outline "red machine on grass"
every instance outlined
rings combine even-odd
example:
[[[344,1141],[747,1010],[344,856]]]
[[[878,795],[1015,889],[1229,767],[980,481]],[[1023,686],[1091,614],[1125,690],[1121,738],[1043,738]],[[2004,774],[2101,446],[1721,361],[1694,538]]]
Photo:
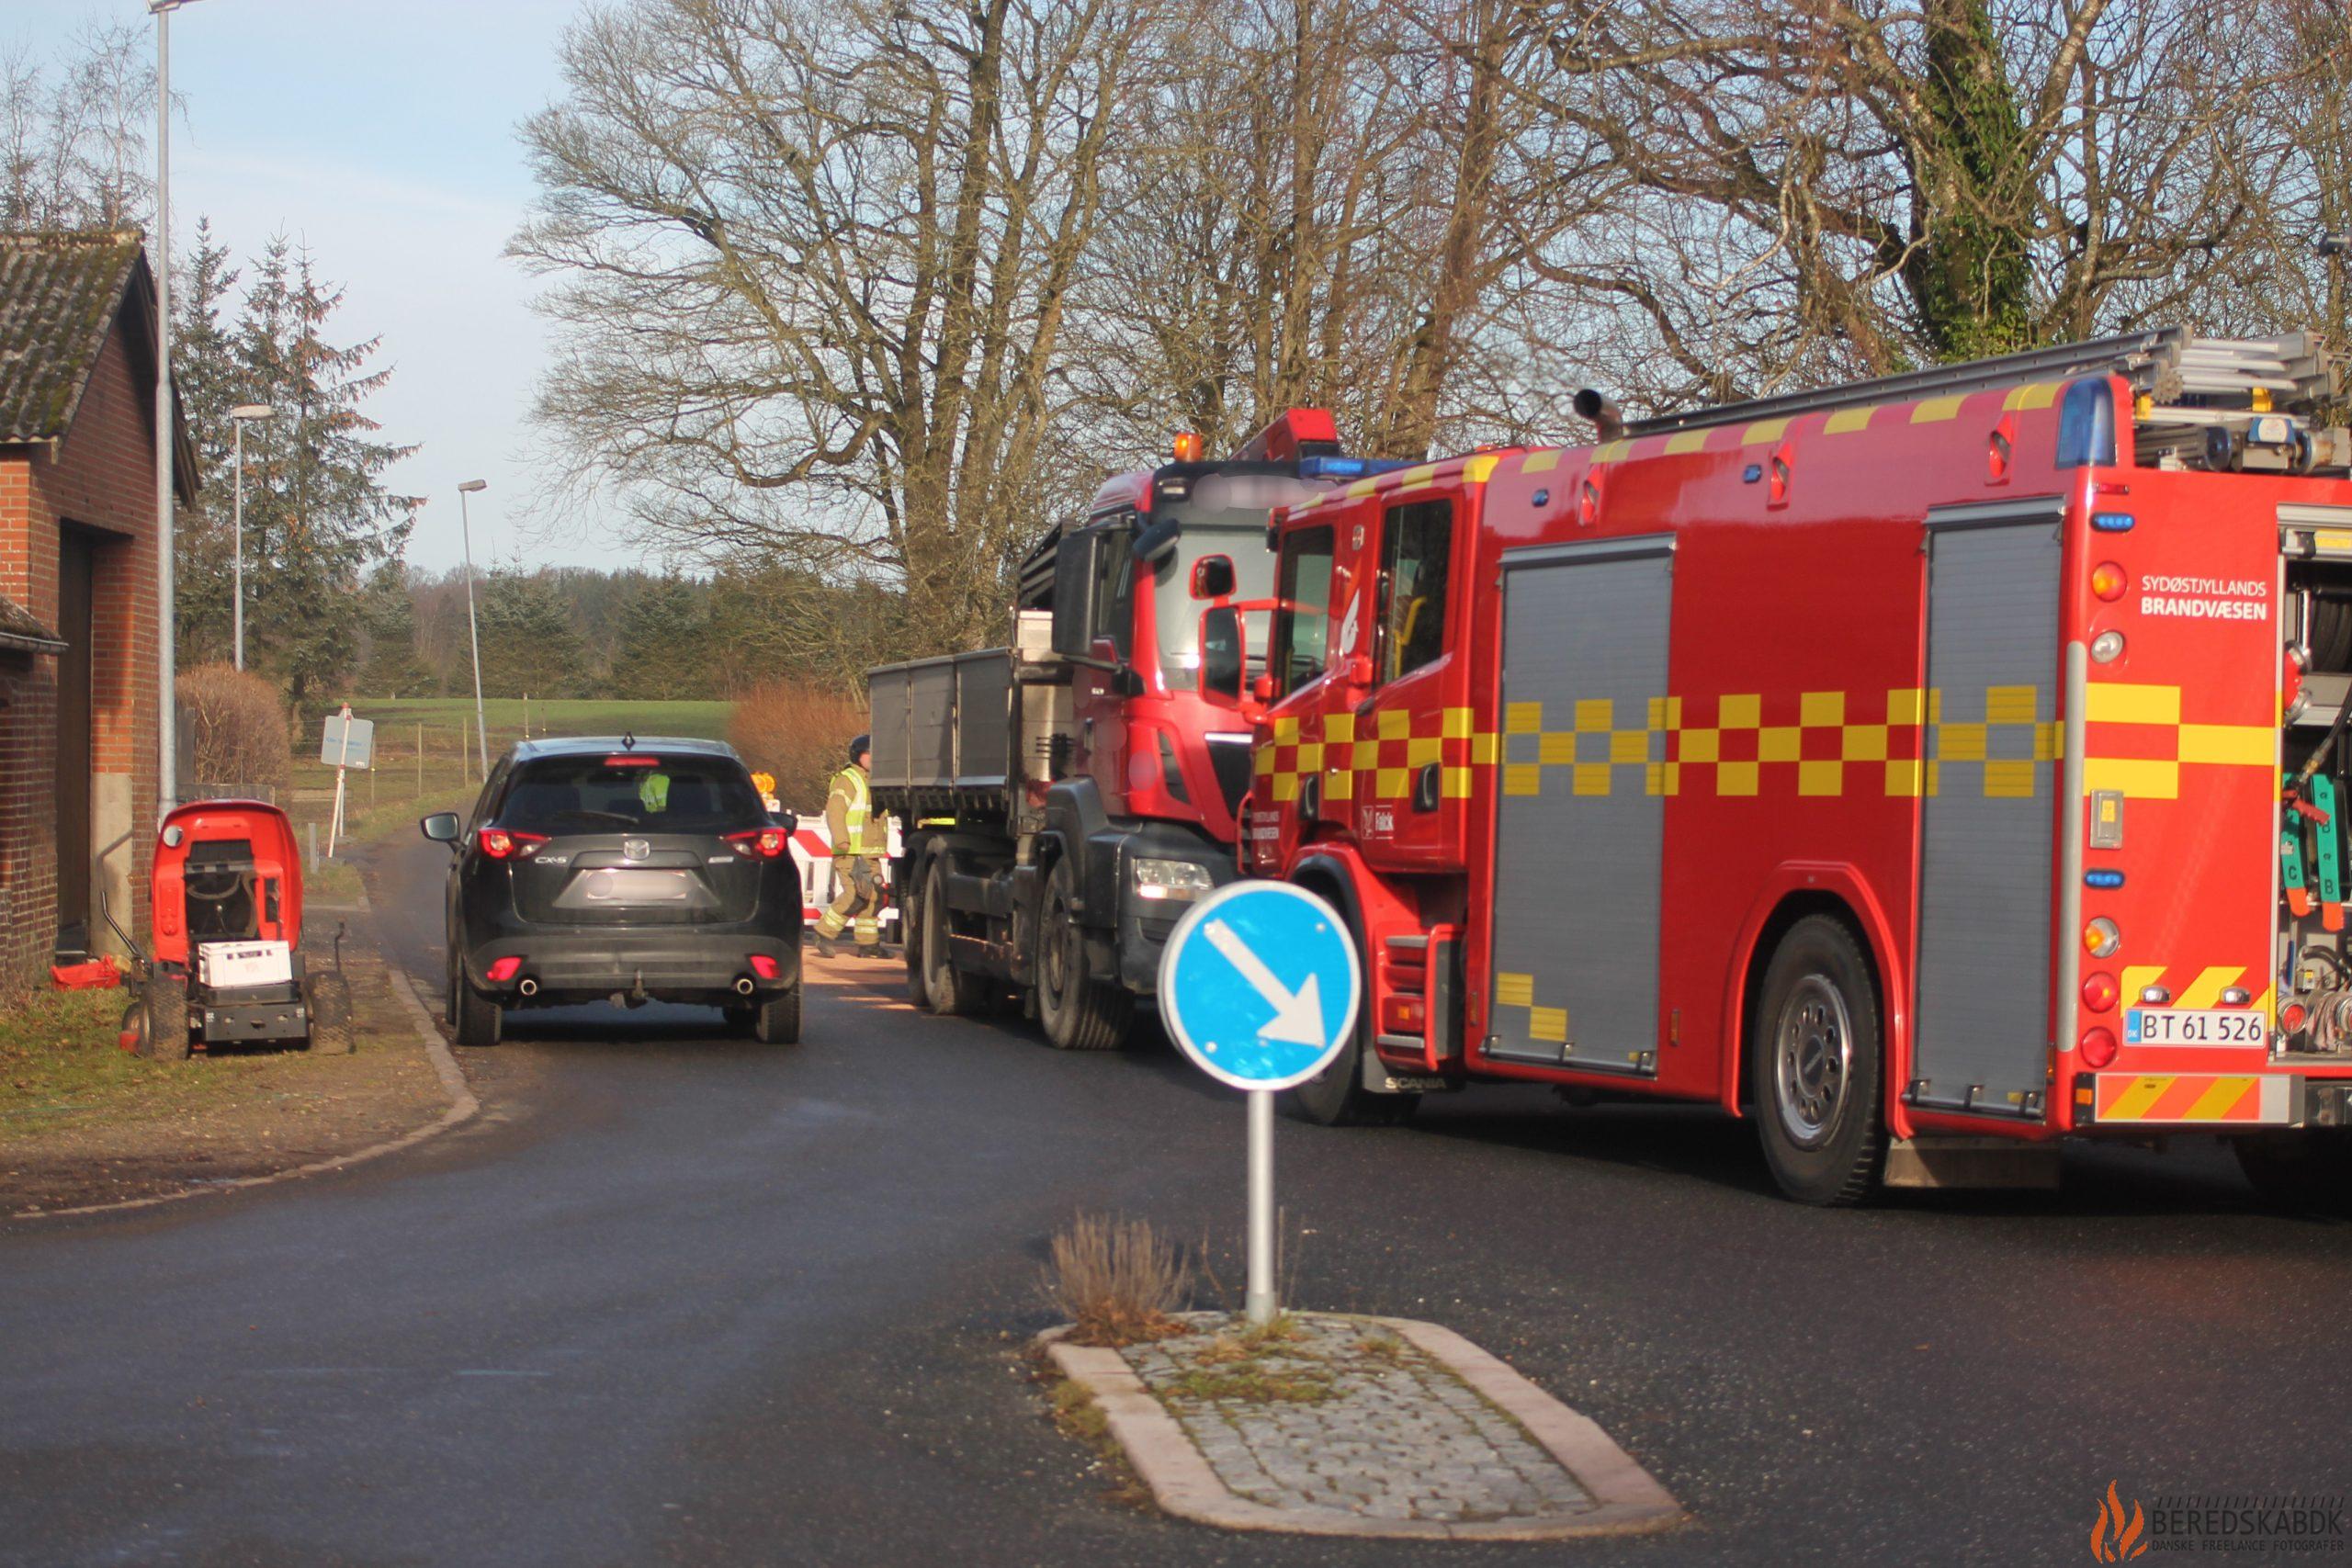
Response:
[[[2287,1202],[2352,1205],[2352,961],[2345,937],[2343,811],[2352,797],[2352,498],[2340,370],[2305,339],[2226,343],[2158,331],[1617,427],[1599,398],[1579,400],[1610,438],[1591,449],[1494,451],[1385,475],[1277,513],[1277,597],[1243,849],[1247,870],[1314,886],[1349,913],[1368,979],[1363,1037],[1297,1103],[1323,1122],[1394,1117],[1422,1093],[1481,1078],[1550,1084],[1576,1096],[1702,1100],[1754,1118],[1779,1185],[1808,1202],[1852,1202],[1877,1186],[2052,1181],[2059,1138],[2230,1134],[2255,1184]]]
[[[348,1054],[355,1045],[351,994],[340,964],[340,930],[333,968],[311,974],[301,949],[302,895],[300,854],[289,821],[279,808],[255,800],[219,800],[184,805],[167,815],[160,830],[150,882],[153,954],[139,956],[138,993],[122,1023],[125,1048],[160,1059],[187,1059],[193,1044],[263,1042],[305,1043],[317,1054]]]

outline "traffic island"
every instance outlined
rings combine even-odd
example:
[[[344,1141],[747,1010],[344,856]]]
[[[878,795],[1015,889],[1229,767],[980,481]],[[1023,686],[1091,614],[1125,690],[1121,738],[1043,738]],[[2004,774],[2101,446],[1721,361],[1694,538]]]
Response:
[[[1227,1529],[1324,1535],[1487,1540],[1543,1540],[1666,1529],[1684,1518],[1673,1498],[1599,1427],[1452,1330],[1408,1319],[1289,1313],[1254,1329],[1237,1314],[1192,1313],[1167,1320],[1179,1332],[1115,1348],[1075,1344],[1067,1326],[1040,1337],[1052,1363],[1100,1410],[1105,1427],[1159,1506],[1174,1516]]]

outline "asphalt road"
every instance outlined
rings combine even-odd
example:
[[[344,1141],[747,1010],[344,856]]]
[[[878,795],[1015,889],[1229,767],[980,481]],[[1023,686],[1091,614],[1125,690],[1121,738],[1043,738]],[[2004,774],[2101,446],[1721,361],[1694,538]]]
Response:
[[[1020,1346],[1050,1320],[1035,1284],[1050,1230],[1080,1207],[1141,1216],[1213,1242],[1224,1286],[1238,1297],[1243,1109],[1156,1044],[1096,1057],[1057,1055],[1021,1024],[930,1020],[898,1005],[899,971],[844,960],[811,995],[806,1045],[771,1049],[718,1036],[715,1014],[656,1008],[541,1013],[496,1052],[469,1054],[491,1111],[470,1128],[350,1173],[126,1216],[0,1228],[0,1561],[11,1563],[1109,1563],[2085,1562],[2099,1494],[2343,1492],[2352,1478],[2352,1227],[2263,1215],[2218,1149],[2080,1156],[2061,1196],[1904,1199],[1867,1212],[1815,1213],[1772,1197],[1747,1129],[1693,1111],[1567,1110],[1539,1091],[1476,1091],[1396,1130],[1279,1130],[1292,1302],[1431,1318],[1460,1329],[1599,1420],[1692,1510],[1694,1525],[1665,1538],[1545,1548],[1423,1548],[1223,1535],[1114,1503],[1085,1452],[1045,1423]],[[385,853],[375,889],[402,961],[436,973],[438,851],[404,843]]]

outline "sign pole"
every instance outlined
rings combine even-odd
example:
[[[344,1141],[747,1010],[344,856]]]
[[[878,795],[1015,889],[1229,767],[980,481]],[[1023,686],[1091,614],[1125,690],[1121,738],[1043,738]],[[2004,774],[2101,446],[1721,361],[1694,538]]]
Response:
[[[1247,1251],[1245,1317],[1251,1327],[1264,1327],[1278,1314],[1273,1179],[1273,1094],[1338,1067],[1352,1037],[1363,987],[1361,967],[1343,917],[1319,896],[1293,885],[1265,881],[1230,882],[1195,903],[1177,923],[1160,956],[1159,993],[1163,1021],[1179,1049],[1211,1077],[1245,1092],[1247,1100]]]
[[[1245,1300],[1246,1319],[1251,1326],[1260,1328],[1271,1323],[1278,1313],[1273,1262],[1274,1202],[1273,1196],[1273,1090],[1255,1089],[1248,1091],[1248,1275]]]
[[[346,777],[351,739],[352,709],[347,703],[341,706],[339,716],[342,728],[338,757],[335,793],[328,836],[327,857],[333,859],[337,840],[344,823]]]

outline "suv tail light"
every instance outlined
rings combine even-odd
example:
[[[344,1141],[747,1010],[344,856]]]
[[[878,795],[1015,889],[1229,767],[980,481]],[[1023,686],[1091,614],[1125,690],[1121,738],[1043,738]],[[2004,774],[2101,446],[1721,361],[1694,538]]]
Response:
[[[749,858],[777,859],[786,853],[787,835],[784,829],[772,827],[764,829],[726,835],[726,840],[737,854]]]
[[[548,840],[546,836],[488,827],[481,831],[479,844],[483,855],[494,860],[521,859],[533,857]]]

